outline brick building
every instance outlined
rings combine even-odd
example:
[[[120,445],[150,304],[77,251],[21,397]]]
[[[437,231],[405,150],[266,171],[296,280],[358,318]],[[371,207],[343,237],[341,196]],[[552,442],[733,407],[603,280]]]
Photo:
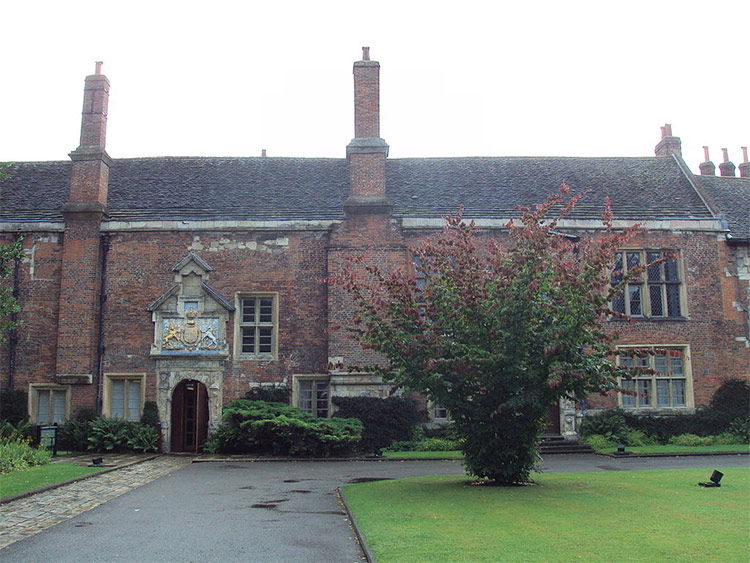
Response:
[[[345,372],[340,366],[361,365],[371,357],[343,329],[351,315],[346,294],[323,281],[340,270],[348,255],[359,254],[380,265],[410,267],[410,246],[439,229],[444,216],[461,207],[490,236],[505,237],[503,226],[521,204],[536,204],[566,179],[574,192],[592,192],[559,229],[581,235],[597,229],[605,195],[611,198],[618,226],[641,222],[645,230],[618,257],[626,269],[672,251],[677,256],[632,285],[614,307],[633,316],[635,323],[611,322],[622,346],[654,346],[654,354],[642,360],[660,374],[631,382],[640,394],[591,398],[584,405],[564,401],[551,420],[551,430],[573,438],[581,410],[615,406],[658,413],[682,412],[706,403],[723,379],[750,376],[749,289],[750,271],[750,164],[746,149],[738,178],[726,152],[717,177],[707,152],[701,175],[693,175],[681,158],[679,139],[665,126],[653,158],[553,158],[521,157],[388,159],[388,146],[379,131],[379,66],[364,49],[363,60],[354,63],[355,136],[346,148],[346,158],[157,158],[111,159],[105,149],[109,81],[99,71],[86,78],[80,145],[66,162],[15,162],[0,185],[0,240],[22,237],[26,256],[11,280],[22,306],[21,324],[0,347],[0,386],[28,390],[31,420],[40,423],[64,420],[83,407],[94,407],[106,415],[137,419],[146,400],[158,402],[165,450],[193,450],[220,419],[222,405],[258,385],[288,386],[295,404],[321,416],[329,415],[331,395],[388,395],[389,388],[372,375]]]

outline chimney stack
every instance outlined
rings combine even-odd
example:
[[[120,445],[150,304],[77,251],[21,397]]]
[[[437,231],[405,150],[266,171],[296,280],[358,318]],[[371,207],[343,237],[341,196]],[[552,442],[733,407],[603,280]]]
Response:
[[[85,83],[80,138],[80,144],[69,156],[73,162],[70,189],[69,202],[99,204],[103,209],[107,203],[108,178],[111,160],[106,151],[106,129],[110,81],[101,72],[102,62],[98,61],[95,64],[95,73],[86,77]]]
[[[734,177],[736,168],[734,164],[730,160],[729,162],[728,149],[726,148],[722,148],[723,156],[723,162],[719,165],[720,171],[721,176],[726,177]]]
[[[385,163],[389,148],[385,140],[380,137],[379,62],[370,60],[369,47],[362,47],[362,60],[353,63],[354,87],[354,102],[355,136],[347,146],[346,154],[349,164],[350,192],[345,204],[346,214],[379,213],[389,213],[392,206],[385,193]]]
[[[681,151],[681,142],[680,138],[672,135],[671,124],[666,124],[661,128],[662,138],[655,148],[655,156],[660,157],[664,157],[672,155],[682,156]]]
[[[740,175],[743,178],[750,178],[750,161],[748,161],[748,147],[745,146],[741,148],[743,155],[743,162],[739,165]]]
[[[709,153],[709,146],[703,146],[704,153],[704,157],[705,161],[700,164],[699,167],[701,175],[715,175],[715,164],[710,160]]]

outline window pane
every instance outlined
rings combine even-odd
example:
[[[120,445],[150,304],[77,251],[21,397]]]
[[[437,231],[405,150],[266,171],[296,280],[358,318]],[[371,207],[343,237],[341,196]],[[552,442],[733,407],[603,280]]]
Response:
[[[242,353],[255,353],[255,327],[251,328],[242,328]]]
[[[629,271],[639,266],[640,264],[640,258],[641,256],[639,252],[626,252],[627,262],[627,270]]]
[[[641,302],[641,289],[639,285],[628,285],[628,289],[630,304],[630,309],[629,313],[632,315],[642,315]]]
[[[127,380],[127,401],[128,413],[127,420],[136,421],[140,420],[140,407],[141,385],[140,380]]]
[[[636,406],[635,395],[622,393],[622,402],[623,406]],[[634,392],[635,390],[635,380],[624,380],[620,383],[623,390]]]
[[[613,298],[612,305],[612,310],[615,312],[625,314],[625,304],[624,293],[620,293]]]
[[[662,263],[648,266],[648,281],[662,281]],[[660,258],[661,254],[657,252],[648,252],[647,255],[647,263],[650,264],[654,262]]]
[[[623,266],[622,259],[622,253],[617,252],[614,256],[614,261],[612,270],[611,281],[612,285],[616,285],[617,283],[621,282],[623,278],[623,274],[622,270]]]
[[[677,376],[683,376],[683,363],[682,358],[678,357],[672,357],[671,360],[671,369],[672,375]]]
[[[661,379],[656,381],[657,389],[657,406],[669,406],[670,403],[669,398],[669,385],[670,381],[666,379]]]
[[[672,406],[685,406],[685,380],[672,380]]]
[[[268,323],[272,322],[273,303],[272,299],[259,299],[259,322],[264,323]]]
[[[50,390],[39,390],[37,393],[37,422],[40,424],[48,424],[50,421]]]
[[[310,380],[303,380],[299,382],[299,388],[300,392],[299,403],[298,407],[299,407],[301,411],[310,413],[312,410],[312,398],[313,390],[312,386],[313,382]]]
[[[53,391],[53,401],[52,405],[53,409],[52,422],[55,423],[62,424],[65,419],[65,406],[66,392],[61,390],[57,391]]]
[[[111,416],[118,418],[125,418],[125,380],[113,380],[111,390]]]
[[[316,381],[316,415],[319,417],[328,417],[328,381]]]
[[[654,358],[654,369],[661,374],[667,375],[667,357],[662,354],[657,354]]]
[[[651,316],[663,316],[662,285],[650,285],[649,290],[651,310]]]
[[[650,390],[651,382],[650,380],[638,380],[638,391],[639,395],[638,399],[640,405],[651,405],[651,394]]]
[[[252,298],[248,299],[243,299],[242,304],[242,323],[255,323],[255,299]]]
[[[620,355],[619,360],[620,366],[625,367],[632,367],[633,364],[631,356],[624,355]]]
[[[272,353],[272,334],[273,330],[272,327],[258,327],[259,338],[258,353]]]
[[[664,267],[667,281],[679,281],[678,273],[677,260],[669,259],[664,263]]]
[[[679,285],[671,284],[666,286],[667,292],[667,300],[669,316],[672,317],[681,316],[680,298],[679,291]]]

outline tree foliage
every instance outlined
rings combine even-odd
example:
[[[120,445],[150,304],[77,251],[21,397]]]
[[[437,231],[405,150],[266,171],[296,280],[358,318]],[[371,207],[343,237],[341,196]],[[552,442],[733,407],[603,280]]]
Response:
[[[463,222],[461,214],[446,219],[445,230],[414,249],[415,271],[383,271],[355,257],[337,280],[351,295],[358,309],[355,330],[365,345],[384,354],[389,365],[372,367],[392,382],[423,393],[448,409],[462,438],[468,473],[502,484],[525,483],[536,462],[536,446],[543,429],[547,409],[562,397],[577,398],[614,389],[621,371],[613,364],[610,338],[603,328],[612,294],[622,287],[610,288],[610,276],[614,252],[632,237],[638,227],[619,232],[613,230],[611,209],[607,200],[601,230],[579,241],[556,232],[559,220],[572,213],[582,196],[569,196],[566,184],[558,192],[534,207],[519,208],[520,218],[507,224],[509,243],[506,247],[479,232],[473,222]]]
[[[21,244],[21,240],[18,239],[10,243],[0,244],[0,343],[4,338],[5,333],[16,326],[16,322],[9,316],[20,311],[17,301],[14,296],[12,287],[3,281],[12,274],[16,262],[21,260],[23,256],[23,250]],[[9,166],[5,163],[0,163],[0,181],[7,176],[4,170]]]

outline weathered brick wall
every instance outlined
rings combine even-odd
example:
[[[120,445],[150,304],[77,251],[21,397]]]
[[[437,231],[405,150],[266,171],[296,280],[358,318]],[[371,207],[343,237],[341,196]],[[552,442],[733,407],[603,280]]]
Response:
[[[147,307],[174,284],[173,266],[190,252],[196,253],[214,269],[210,274],[209,285],[233,303],[237,292],[279,292],[279,334],[278,359],[271,361],[238,361],[233,356],[225,363],[224,402],[244,395],[252,383],[290,383],[292,373],[322,373],[326,367],[326,271],[325,248],[327,233],[319,232],[204,232],[196,233],[136,232],[111,234],[107,271],[107,302],[104,328],[105,342],[104,371],[111,373],[147,373],[147,399],[152,400],[155,392],[154,361],[148,356],[155,329]],[[234,313],[227,328],[228,347],[234,352]]]

